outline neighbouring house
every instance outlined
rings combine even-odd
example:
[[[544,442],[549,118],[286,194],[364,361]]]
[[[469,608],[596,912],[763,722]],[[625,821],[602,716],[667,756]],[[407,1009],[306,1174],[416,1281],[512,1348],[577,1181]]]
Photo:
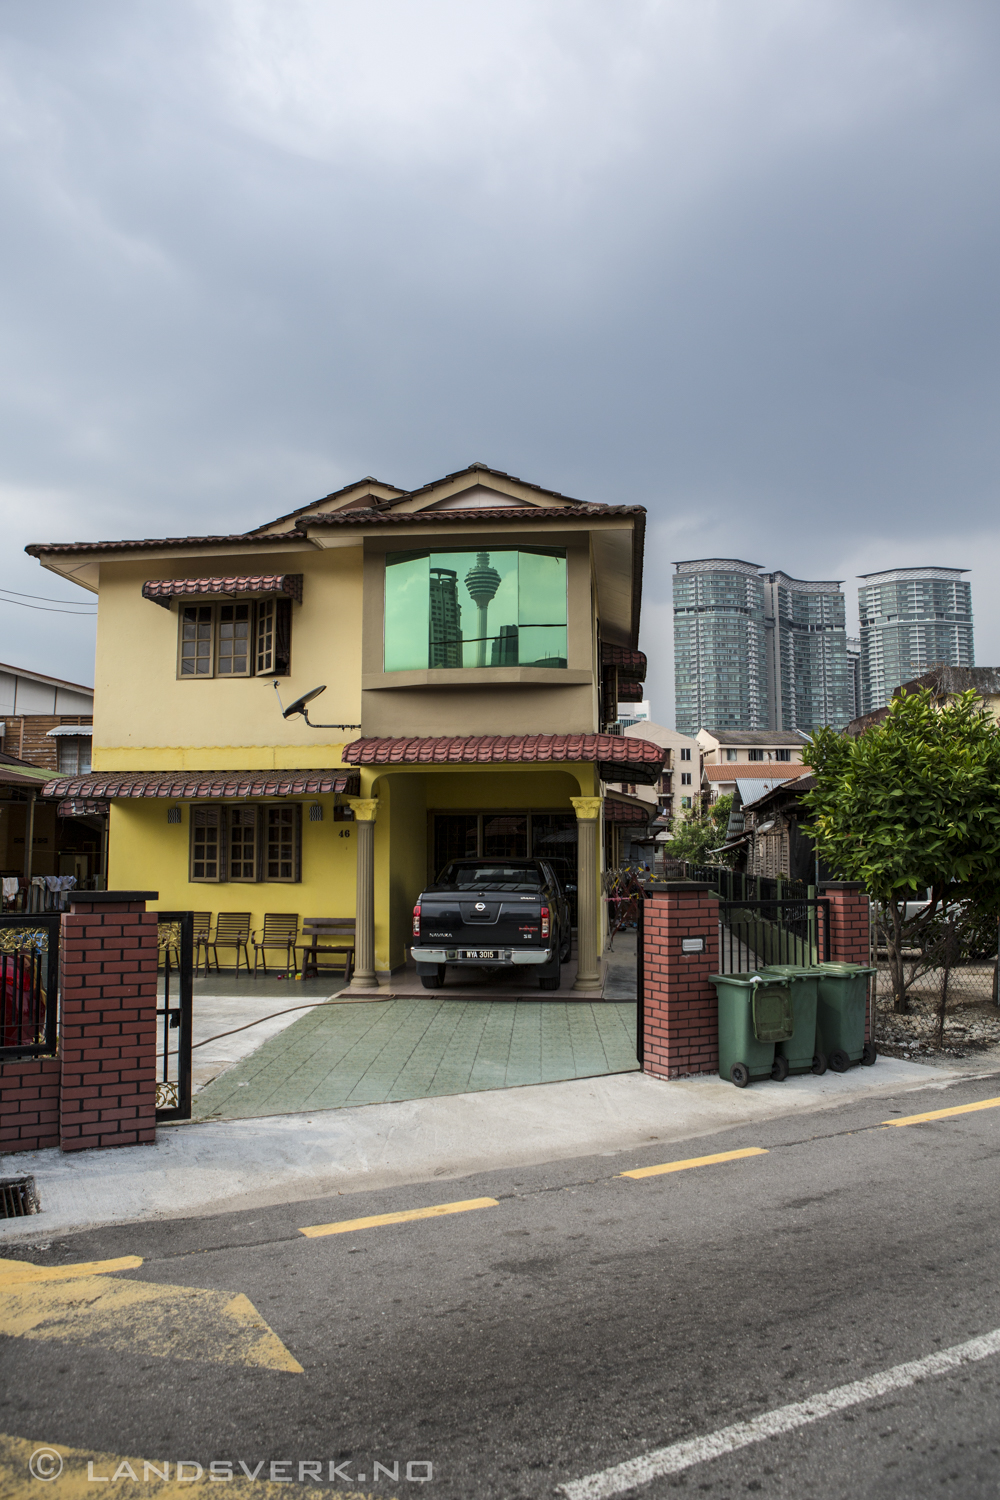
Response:
[[[762,790],[767,790],[780,783],[809,773],[811,767],[801,764],[758,764],[736,763],[731,765],[706,764],[703,768],[701,786],[703,807],[708,808],[725,795],[733,795],[739,781],[756,782]]]
[[[807,773],[762,790],[758,781],[740,779],[735,789],[725,848],[736,856],[734,866],[748,874],[769,877],[785,877],[809,885],[839,878],[821,860],[817,863],[814,843],[802,827],[809,822],[809,814],[802,801],[803,795],[815,787],[815,777]]]
[[[945,703],[963,692],[974,691],[981,697],[986,711],[995,719],[1000,719],[1000,668],[988,667],[960,667],[944,665],[935,667],[918,677],[910,679],[895,689],[892,695],[893,700],[904,693],[913,693],[929,688],[935,703]],[[888,707],[882,707],[854,719],[846,727],[846,732],[856,737],[873,725],[885,719],[889,711]]]
[[[358,915],[358,986],[406,962],[415,896],[449,859],[461,855],[548,855],[579,886],[579,989],[596,989],[604,926],[600,881],[618,798],[604,796],[607,783],[655,786],[663,773],[664,749],[648,739],[611,733],[624,685],[643,681],[646,660],[638,650],[645,511],[641,506],[583,503],[477,464],[410,492],[368,478],[242,534],[33,545],[27,549],[48,569],[96,594],[98,611],[93,769],[47,786],[47,797],[110,806],[110,886],[158,890],[160,908],[249,913],[253,928],[272,910],[306,917]]]
[[[22,887],[34,877],[74,876],[80,887],[102,883],[106,820],[101,810],[74,808],[36,799],[46,775],[86,773],[90,771],[94,690],[84,685],[0,662],[0,811],[0,872],[10,888],[13,878],[20,877]]]
[[[695,736],[703,754],[706,765],[763,764],[780,763],[801,765],[807,736],[796,731],[758,730],[724,731],[701,728]]]
[[[664,835],[674,823],[701,807],[701,756],[696,740],[666,727],[643,720],[626,726],[623,731],[626,736],[648,740],[659,746],[664,754],[663,768],[656,784],[626,783],[608,789],[634,799],[641,813],[631,827],[622,831],[618,863],[640,857],[649,858],[653,849],[658,847],[656,834]]]

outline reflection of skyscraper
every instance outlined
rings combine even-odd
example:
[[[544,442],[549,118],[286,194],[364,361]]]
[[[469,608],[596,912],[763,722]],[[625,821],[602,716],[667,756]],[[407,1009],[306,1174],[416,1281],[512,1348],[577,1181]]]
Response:
[[[498,637],[493,640],[491,648],[490,665],[497,666],[518,665],[518,627],[514,625],[501,625]]]
[[[488,630],[487,612],[489,604],[493,599],[500,585],[501,579],[499,573],[489,565],[489,552],[478,552],[476,558],[476,564],[466,576],[465,583],[470,595],[477,606],[478,614],[477,635],[478,639],[477,656],[477,665],[481,667],[486,665],[487,658],[486,645]]]
[[[462,666],[462,643],[460,607],[458,602],[456,570],[431,567],[429,582],[429,668],[458,668]]]

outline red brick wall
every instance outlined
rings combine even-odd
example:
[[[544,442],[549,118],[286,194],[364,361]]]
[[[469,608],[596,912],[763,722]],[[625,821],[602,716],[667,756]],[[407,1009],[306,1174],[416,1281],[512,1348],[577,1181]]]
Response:
[[[662,1079],[718,1071],[718,1015],[716,993],[707,976],[718,971],[718,898],[709,887],[692,882],[679,881],[645,887],[644,926],[644,1071]],[[683,938],[703,938],[704,948],[700,953],[683,953]]]
[[[144,901],[88,901],[83,894],[62,921],[62,1003],[60,1139],[63,1150],[137,1144],[155,1139],[155,1080],[157,929],[156,913],[146,913]]]
[[[0,1064],[0,1154],[59,1146],[59,1103],[61,1064],[57,1057],[22,1060]]]
[[[831,938],[830,945],[830,960],[868,965],[870,961],[869,900],[864,888],[858,883],[827,883],[819,893],[829,900]],[[870,1040],[870,1008],[866,1018],[865,1040]]]

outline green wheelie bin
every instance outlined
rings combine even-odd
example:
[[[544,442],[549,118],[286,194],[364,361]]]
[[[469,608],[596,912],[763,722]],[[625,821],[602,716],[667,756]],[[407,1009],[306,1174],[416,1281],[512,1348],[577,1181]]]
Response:
[[[809,1073],[821,1075],[827,1071],[827,1058],[818,1043],[817,1020],[818,994],[818,971],[812,966],[772,964],[761,971],[763,976],[777,978],[790,984],[793,1010],[794,1031],[790,1039],[776,1045],[775,1077]]]
[[[793,1014],[790,987],[787,981],[766,978],[762,972],[708,976],[717,990],[719,1018],[719,1073],[739,1087],[745,1087],[752,1080],[772,1077],[775,1065],[775,1044],[789,1039],[793,1032]]]
[[[874,1043],[865,1041],[868,977],[876,972],[873,968],[846,962],[826,962],[817,965],[818,984],[817,1032],[819,1048],[826,1056],[830,1068],[837,1072],[843,1072],[853,1064],[873,1065],[877,1055]]]

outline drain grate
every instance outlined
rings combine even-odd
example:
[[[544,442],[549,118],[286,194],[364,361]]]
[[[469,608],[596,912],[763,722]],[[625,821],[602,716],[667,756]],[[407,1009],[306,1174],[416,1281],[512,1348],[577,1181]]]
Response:
[[[34,1178],[30,1175],[16,1178],[0,1179],[0,1218],[8,1219],[32,1215],[42,1211]]]

